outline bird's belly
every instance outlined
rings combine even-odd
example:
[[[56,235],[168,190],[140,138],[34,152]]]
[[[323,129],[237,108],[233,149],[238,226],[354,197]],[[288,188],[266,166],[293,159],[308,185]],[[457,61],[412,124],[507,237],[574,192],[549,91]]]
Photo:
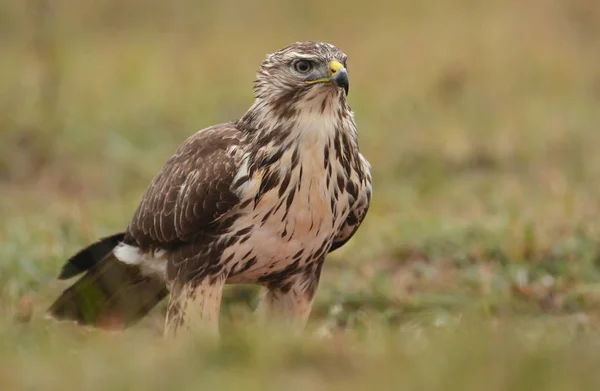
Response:
[[[268,192],[257,205],[255,209],[251,209],[234,224],[239,227],[253,227],[245,240],[240,240],[224,252],[222,259],[227,260],[230,269],[228,283],[259,283],[268,281],[270,276],[299,273],[307,263],[317,258],[324,257],[345,216],[338,210],[348,199],[344,197],[332,206],[331,200],[327,190],[322,188],[320,183],[316,183],[309,189],[298,191],[288,208],[285,204],[276,210],[282,199],[276,192]]]
[[[301,240],[282,240],[278,235],[278,231],[266,229],[260,229],[244,244],[239,246],[231,263],[231,267],[227,283],[256,283],[273,275],[286,271],[290,274],[297,272],[313,258],[316,251],[327,243],[328,239],[327,235],[319,235]],[[250,250],[253,255],[245,260],[241,257]]]

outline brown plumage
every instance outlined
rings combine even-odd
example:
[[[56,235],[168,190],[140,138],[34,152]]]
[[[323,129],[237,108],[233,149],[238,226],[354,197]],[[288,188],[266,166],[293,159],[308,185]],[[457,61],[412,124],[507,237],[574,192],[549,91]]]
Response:
[[[223,285],[227,283],[252,283],[264,286],[259,312],[267,316],[284,316],[301,328],[308,317],[324,261],[328,253],[344,245],[356,232],[366,215],[371,200],[371,177],[369,164],[359,152],[357,132],[352,112],[347,104],[348,80],[345,54],[329,43],[298,42],[270,55],[261,65],[255,85],[255,102],[241,119],[199,131],[183,143],[158,173],[146,191],[126,230],[89,246],[68,261],[59,277],[69,278],[81,273],[85,274],[59,297],[49,310],[52,316],[102,327],[105,319],[120,319],[123,325],[133,324],[170,292],[170,299],[165,332],[204,326],[213,332],[218,333],[218,315]]]

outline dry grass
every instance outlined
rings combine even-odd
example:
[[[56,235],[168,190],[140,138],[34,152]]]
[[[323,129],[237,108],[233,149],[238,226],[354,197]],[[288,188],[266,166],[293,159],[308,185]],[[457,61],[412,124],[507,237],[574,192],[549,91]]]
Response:
[[[132,1],[27,0],[0,3],[0,158],[0,382],[4,389],[194,389],[200,388],[293,389],[363,389],[371,387],[435,390],[557,390],[598,389],[600,280],[599,222],[600,132],[600,6],[593,0],[472,1],[410,0],[398,1],[263,2]],[[275,331],[271,335],[245,328],[254,299],[252,289],[228,289],[223,316],[226,339],[220,348],[206,347],[197,340],[171,346],[157,337],[161,307],[149,321],[124,334],[105,334],[45,322],[42,311],[64,285],[53,279],[62,261],[79,247],[99,236],[124,227],[151,177],[183,139],[198,129],[240,116],[251,103],[251,81],[263,55],[296,40],[326,40],[348,53],[352,87],[349,97],[360,127],[361,148],[374,167],[375,192],[370,215],[354,240],[327,261],[310,328],[333,335],[326,342],[309,336],[288,341]]]

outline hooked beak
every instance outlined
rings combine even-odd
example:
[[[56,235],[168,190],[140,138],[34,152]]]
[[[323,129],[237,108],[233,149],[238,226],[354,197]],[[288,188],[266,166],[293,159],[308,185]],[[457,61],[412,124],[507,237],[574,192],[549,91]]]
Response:
[[[346,95],[348,95],[349,89],[349,82],[348,73],[345,67],[339,62],[334,60],[330,64],[330,81],[337,86],[343,88]]]
[[[346,69],[340,62],[334,60],[329,63],[329,77],[309,81],[305,82],[308,84],[325,83],[329,83],[344,89],[346,96],[348,95],[349,89],[349,82],[348,73]]]

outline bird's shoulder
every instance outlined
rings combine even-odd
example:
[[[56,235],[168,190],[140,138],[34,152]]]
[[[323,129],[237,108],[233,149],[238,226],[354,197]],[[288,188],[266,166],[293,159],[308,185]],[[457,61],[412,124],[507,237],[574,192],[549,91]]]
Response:
[[[238,197],[231,189],[231,184],[238,170],[243,148],[243,132],[232,122],[216,125],[196,132],[181,144],[156,175],[146,190],[131,220],[126,233],[125,241],[140,247],[166,247],[190,241],[201,232],[210,230],[219,217],[231,210],[239,201]]]

